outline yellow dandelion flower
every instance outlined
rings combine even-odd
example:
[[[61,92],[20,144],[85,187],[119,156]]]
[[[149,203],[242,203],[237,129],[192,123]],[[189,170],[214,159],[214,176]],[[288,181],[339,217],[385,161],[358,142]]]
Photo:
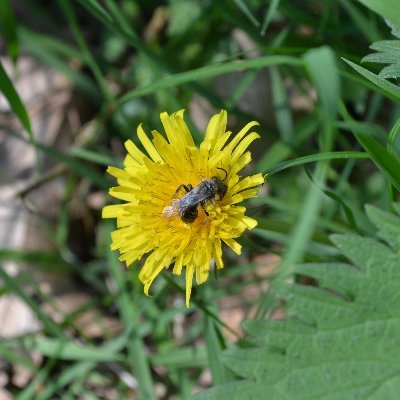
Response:
[[[241,246],[236,240],[245,230],[254,228],[257,224],[255,220],[245,215],[246,208],[237,204],[256,195],[258,190],[257,186],[265,182],[261,173],[241,179],[238,174],[251,160],[251,155],[247,148],[253,140],[259,137],[258,133],[248,131],[259,123],[252,121],[228,142],[231,132],[226,131],[227,113],[223,110],[210,119],[203,142],[197,147],[183,118],[184,109],[170,115],[164,112],[160,116],[167,138],[156,131],[152,131],[153,139],[149,139],[140,124],[137,130],[138,137],[146,152],[146,156],[130,139],[124,144],[128,152],[124,162],[124,169],[109,167],[107,172],[117,178],[118,186],[110,189],[110,194],[126,203],[106,206],[103,210],[103,218],[117,218],[117,230],[112,233],[112,250],[118,249],[121,255],[119,259],[128,266],[148,253],[138,278],[144,285],[144,293],[148,295],[151,284],[161,271],[173,265],[172,274],[180,275],[186,268],[186,305],[189,305],[194,274],[198,285],[204,283],[208,278],[213,258],[218,269],[223,268],[222,242],[226,243],[236,254],[241,254]],[[194,190],[204,193],[206,180],[222,183],[225,190],[207,192],[208,196],[202,203],[198,198],[193,199]],[[193,215],[189,223],[181,216],[187,204]],[[194,188],[189,197],[186,192]],[[184,195],[188,201],[180,201]]]

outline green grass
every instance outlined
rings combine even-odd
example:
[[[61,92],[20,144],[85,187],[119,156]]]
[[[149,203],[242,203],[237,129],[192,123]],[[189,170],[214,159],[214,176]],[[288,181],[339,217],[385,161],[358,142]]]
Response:
[[[0,337],[0,364],[9,380],[4,389],[15,399],[94,399],[99,398],[186,399],[198,392],[197,398],[312,399],[395,399],[399,389],[397,305],[399,259],[398,196],[400,185],[398,46],[400,27],[400,6],[395,0],[307,1],[299,5],[291,0],[197,2],[193,0],[147,1],[86,0],[47,2],[28,1],[18,11],[10,0],[0,1],[0,26],[8,59],[0,63],[0,88],[15,120],[4,129],[7,140],[26,146],[34,155],[28,180],[16,182],[19,191],[7,206],[18,206],[33,219],[46,244],[43,248],[0,246],[0,298],[21,300],[40,323],[37,332],[23,331],[12,337]],[[171,113],[185,107],[188,123],[198,143],[203,135],[194,116],[203,109],[228,110],[228,128],[236,133],[248,121],[259,120],[261,140],[251,147],[253,160],[250,171],[269,175],[257,199],[247,203],[249,215],[258,220],[258,227],[240,239],[244,251],[239,258],[225,248],[225,268],[194,291],[189,310],[184,305],[184,279],[165,270],[153,285],[151,298],[146,297],[138,277],[140,261],[128,270],[118,261],[118,254],[109,250],[113,222],[101,219],[101,206],[112,202],[106,191],[115,183],[105,175],[106,166],[121,166],[124,155],[123,142],[129,138],[139,145],[134,131],[141,122],[147,132],[161,129],[159,114],[164,111]],[[73,91],[68,117],[62,145],[46,142],[37,122],[38,112],[17,86],[19,64],[28,56],[64,77]],[[23,163],[17,159],[3,161],[1,176],[11,185]],[[46,213],[48,185],[59,181],[55,213]],[[72,309],[64,308],[59,296],[66,293],[84,296],[85,301]],[[22,384],[14,384],[12,367],[26,368],[30,378]],[[356,335],[358,339],[341,364],[340,355]],[[266,271],[270,258],[279,257],[279,268]],[[40,209],[31,204],[31,195],[39,197]],[[278,312],[285,316],[285,322],[273,321]],[[48,279],[56,286],[51,291],[44,283]]]

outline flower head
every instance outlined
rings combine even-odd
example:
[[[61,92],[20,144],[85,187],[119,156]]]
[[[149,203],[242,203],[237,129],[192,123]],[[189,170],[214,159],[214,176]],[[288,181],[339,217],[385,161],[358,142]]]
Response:
[[[212,259],[218,269],[223,268],[222,242],[226,243],[235,253],[240,254],[242,248],[236,240],[245,230],[254,228],[258,222],[245,215],[246,208],[237,204],[244,200],[256,196],[260,184],[264,181],[261,173],[241,179],[238,173],[251,161],[251,155],[247,148],[253,140],[259,137],[258,133],[248,131],[258,123],[254,121],[249,123],[228,142],[232,132],[226,132],[227,114],[224,110],[212,117],[208,125],[203,142],[197,147],[183,118],[184,110],[170,115],[164,112],[160,117],[166,133],[166,138],[157,131],[152,131],[153,139],[149,139],[140,124],[137,130],[138,138],[146,151],[146,156],[130,139],[124,144],[128,152],[124,162],[124,170],[110,166],[107,171],[117,179],[119,186],[110,189],[110,194],[126,203],[106,206],[103,210],[103,218],[117,218],[117,230],[113,232],[111,249],[120,251],[120,260],[125,262],[128,267],[136,260],[148,254],[138,277],[144,285],[144,292],[148,296],[150,286],[161,271],[173,265],[172,274],[180,275],[185,267],[186,273],[186,306],[189,302],[194,274],[199,285],[208,279]],[[205,183],[215,182],[214,190]]]

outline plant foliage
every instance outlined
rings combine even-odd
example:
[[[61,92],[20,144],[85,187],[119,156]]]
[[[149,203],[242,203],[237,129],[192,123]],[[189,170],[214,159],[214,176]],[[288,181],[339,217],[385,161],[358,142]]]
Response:
[[[398,281],[399,216],[370,207],[364,215],[365,202],[387,210],[400,191],[400,62],[400,0],[215,1],[175,0],[162,1],[102,0],[15,1],[5,0],[0,1],[0,26],[3,54],[0,65],[0,144],[1,156],[0,215],[0,398],[35,399],[107,398],[188,399],[192,393],[216,385],[197,398],[242,399],[398,399],[397,303]],[[225,108],[231,116],[228,129],[236,132],[250,120],[258,120],[260,139],[252,149],[252,171],[269,175],[257,198],[245,205],[259,224],[244,240],[241,258],[225,250],[226,269],[194,292],[190,310],[182,304],[182,289],[166,270],[150,298],[145,297],[137,275],[141,261],[127,272],[110,249],[111,221],[101,220],[101,208],[110,202],[105,166],[123,166],[123,144],[128,138],[142,149],[134,130],[140,124],[160,130],[159,112],[174,112],[184,107],[196,143],[201,143],[208,115]],[[271,313],[281,299],[276,292],[287,300],[286,321],[264,321],[260,318]],[[293,275],[313,277],[318,286],[283,283]],[[260,320],[245,322],[246,342],[231,343],[242,338],[237,323],[255,313]],[[278,259],[280,279],[265,293],[270,278]],[[381,237],[357,237],[371,233],[372,222],[378,227]],[[14,312],[15,303],[26,312]],[[345,263],[340,251],[352,264]],[[313,261],[321,264],[298,264]]]
[[[364,237],[353,235],[332,235],[331,240],[351,263],[339,262],[303,264],[297,267],[296,273],[311,277],[318,282],[318,287],[294,284],[287,287],[288,316],[286,321],[250,321],[245,324],[246,331],[256,339],[252,347],[230,349],[224,355],[224,362],[241,377],[237,381],[215,387],[196,396],[196,400],[228,398],[232,400],[237,399],[269,400],[276,399],[319,399],[323,400],[356,399],[396,399],[400,390],[400,265],[399,261],[400,247],[400,217],[367,205],[367,215],[378,230],[377,237]]]
[[[400,24],[396,19],[394,20],[385,19],[386,23],[391,29],[391,34],[397,38],[393,40],[383,40],[375,41],[370,47],[371,49],[376,51],[376,52],[369,54],[362,59],[362,62],[366,62],[384,64],[389,64],[380,70],[378,75],[345,59],[345,61],[367,79],[374,83],[386,93],[391,98],[398,101],[400,98],[398,87],[385,79],[397,79],[400,75],[400,63],[399,59],[400,51]],[[385,17],[386,13],[381,15]]]
[[[396,78],[400,76],[400,31],[398,27],[388,21],[388,25],[392,27],[392,34],[398,39],[394,40],[384,40],[375,42],[369,47],[377,52],[375,53],[369,54],[362,59],[363,62],[371,62],[385,64],[389,64],[380,71],[379,77],[384,78]]]

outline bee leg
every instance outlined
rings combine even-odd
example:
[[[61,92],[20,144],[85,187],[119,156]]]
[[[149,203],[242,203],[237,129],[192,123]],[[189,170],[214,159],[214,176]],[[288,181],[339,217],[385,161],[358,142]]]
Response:
[[[185,184],[181,184],[176,190],[174,194],[174,198],[176,194],[183,188],[186,192],[186,193],[190,192],[193,188],[194,187],[190,184],[186,185]]]
[[[206,210],[203,201],[201,204],[201,208],[202,206],[204,213],[207,215],[205,216],[209,216],[208,212]]]

